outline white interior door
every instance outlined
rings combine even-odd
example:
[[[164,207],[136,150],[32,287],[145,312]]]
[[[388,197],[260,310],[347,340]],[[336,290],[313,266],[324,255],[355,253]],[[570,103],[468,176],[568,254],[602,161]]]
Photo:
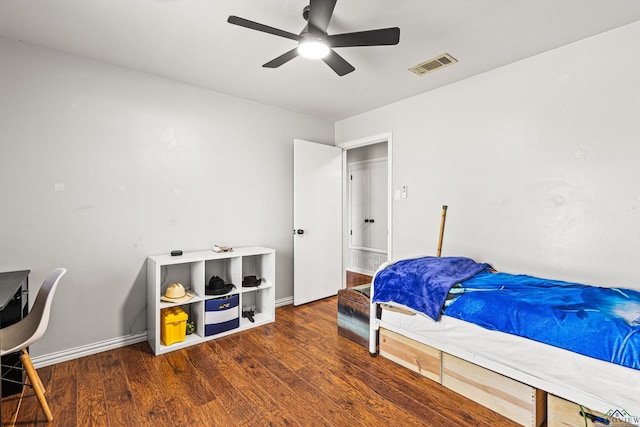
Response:
[[[298,305],[335,295],[342,286],[342,148],[298,140],[294,141],[294,305]]]
[[[350,166],[350,174],[349,179],[350,189],[350,245],[353,247],[367,247],[369,244],[369,233],[368,222],[364,220],[369,218],[369,193],[370,187],[368,170],[363,163],[357,163]]]
[[[371,163],[370,174],[370,220],[369,225],[370,229],[369,242],[369,248],[383,251],[387,251],[387,196],[388,192],[387,179],[387,160],[377,161]]]

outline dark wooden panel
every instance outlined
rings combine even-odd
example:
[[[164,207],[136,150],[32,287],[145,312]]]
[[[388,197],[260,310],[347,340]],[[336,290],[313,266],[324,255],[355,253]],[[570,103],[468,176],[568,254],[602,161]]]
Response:
[[[338,334],[355,342],[368,348],[369,340],[369,311],[370,305],[367,303],[363,304],[344,297],[339,294],[338,304],[337,325]]]
[[[373,277],[371,276],[362,274],[349,271],[346,271],[346,287],[348,288],[365,284],[371,284]]]

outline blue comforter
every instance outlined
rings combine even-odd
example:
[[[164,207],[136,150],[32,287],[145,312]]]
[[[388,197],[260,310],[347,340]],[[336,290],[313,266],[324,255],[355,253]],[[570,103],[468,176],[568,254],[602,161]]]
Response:
[[[439,319],[441,311],[450,289],[453,285],[469,278],[488,267],[488,264],[478,263],[469,258],[461,257],[424,257],[399,261],[378,272],[374,278],[374,289],[373,302],[393,302],[401,304],[428,315],[435,320]]]
[[[431,276],[422,281],[416,272],[411,272],[411,268],[402,273],[383,274],[386,269],[379,272],[375,277],[373,300],[379,302],[396,302],[428,315],[436,320],[444,306],[448,295],[442,298],[442,289],[447,288],[453,298],[444,309],[444,314],[477,324],[488,329],[496,330],[524,337],[599,359],[640,370],[640,291],[616,288],[605,288],[576,283],[545,279],[524,275],[491,272],[486,266],[477,270],[482,264],[466,261],[463,266],[470,274],[451,287],[447,276],[466,276],[464,272],[455,270],[455,274],[436,274],[435,286]],[[409,276],[413,278],[400,286],[397,279],[402,276]],[[396,298],[402,287],[408,287],[406,295]],[[411,302],[406,300],[413,297],[432,301]],[[428,258],[423,258],[418,264],[433,262]],[[449,261],[435,261],[436,265],[446,265]],[[434,268],[422,266],[418,270],[431,270]],[[442,267],[435,267],[435,271],[441,271]]]

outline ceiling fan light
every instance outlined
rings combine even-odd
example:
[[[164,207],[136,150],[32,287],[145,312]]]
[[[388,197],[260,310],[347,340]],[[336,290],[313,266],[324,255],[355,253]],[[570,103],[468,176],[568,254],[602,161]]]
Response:
[[[316,39],[305,39],[300,41],[298,48],[298,51],[301,56],[311,59],[320,59],[325,57],[330,53],[330,48],[325,43],[320,40]]]

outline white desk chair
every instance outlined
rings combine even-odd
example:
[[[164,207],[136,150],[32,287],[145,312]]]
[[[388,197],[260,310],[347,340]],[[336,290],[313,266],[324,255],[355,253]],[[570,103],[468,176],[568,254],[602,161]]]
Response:
[[[50,316],[50,311],[53,298],[59,280],[66,272],[66,268],[56,268],[44,282],[39,291],[32,309],[22,320],[10,326],[0,329],[0,357],[15,352],[21,352],[20,359],[44,413],[48,421],[52,421],[53,417],[44,396],[45,390],[28,354],[26,348],[43,336],[47,328]]]

